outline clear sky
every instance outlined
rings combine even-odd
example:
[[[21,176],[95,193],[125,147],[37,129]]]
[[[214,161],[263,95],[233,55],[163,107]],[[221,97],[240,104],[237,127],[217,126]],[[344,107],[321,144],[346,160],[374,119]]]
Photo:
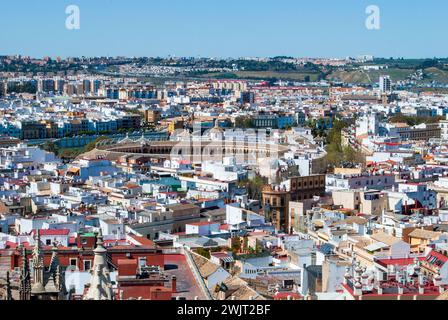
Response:
[[[448,57],[448,1],[444,0],[255,0],[33,0],[2,0],[0,6],[0,54],[19,54],[37,57],[50,56],[169,56],[236,57],[285,55],[299,57],[342,57],[369,54],[384,57]],[[81,30],[65,29],[66,7],[72,4],[78,5],[81,13]],[[381,9],[381,30],[369,30],[365,27],[366,7],[373,4]]]

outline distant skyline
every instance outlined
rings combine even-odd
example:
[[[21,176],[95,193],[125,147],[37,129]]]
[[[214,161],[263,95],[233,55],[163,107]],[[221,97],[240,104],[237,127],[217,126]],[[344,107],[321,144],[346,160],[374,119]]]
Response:
[[[448,22],[445,16],[448,11],[448,2],[444,0],[410,1],[402,0],[306,0],[229,0],[222,2],[199,0],[93,0],[41,0],[4,1],[0,13],[0,55],[20,54],[34,57],[105,56],[158,56],[213,57],[220,58],[289,56],[298,57],[343,57],[369,54],[379,57],[429,58],[436,57],[448,57],[448,43],[445,38]],[[65,10],[68,5],[78,5],[81,13],[81,30],[69,30],[65,28],[66,15]],[[365,11],[370,4],[380,8],[381,26],[380,30],[368,30],[365,25],[367,15]]]

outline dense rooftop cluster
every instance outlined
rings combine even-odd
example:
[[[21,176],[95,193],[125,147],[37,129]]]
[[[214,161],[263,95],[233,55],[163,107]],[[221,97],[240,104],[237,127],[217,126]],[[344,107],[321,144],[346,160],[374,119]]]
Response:
[[[10,300],[206,300],[394,300],[447,299],[448,279],[448,95],[439,92],[416,92],[384,75],[372,86],[327,81],[311,82],[286,81],[174,79],[157,84],[138,78],[138,74],[177,77],[182,72],[239,72],[246,68],[287,68],[299,69],[334,68],[353,64],[355,60],[274,58],[214,62],[200,59],[145,60],[107,58],[58,60],[0,57],[5,69],[0,85],[0,298]],[[85,64],[84,71],[65,74],[51,71],[24,73],[14,65],[31,65],[63,69]],[[363,69],[388,69],[367,56],[355,61]],[[112,76],[111,66],[122,77]]]

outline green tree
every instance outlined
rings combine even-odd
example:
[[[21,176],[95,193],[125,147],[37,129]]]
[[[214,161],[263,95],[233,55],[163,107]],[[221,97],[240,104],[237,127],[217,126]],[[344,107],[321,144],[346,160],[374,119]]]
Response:
[[[344,162],[352,163],[357,164],[365,162],[365,158],[362,153],[354,149],[350,146],[342,147],[342,130],[348,126],[348,123],[340,120],[335,120],[333,127],[328,134],[327,139],[327,144],[326,148],[327,154],[326,159],[329,166],[333,168],[340,165]]]
[[[365,162],[365,158],[362,154],[361,152],[357,151],[350,146],[348,146],[343,148],[343,158],[345,162],[354,163],[354,164],[359,163],[363,163]]]
[[[334,167],[340,164],[344,160],[344,156],[341,144],[342,142],[342,138],[341,131],[346,127],[345,123],[335,119],[333,127],[330,131],[327,136],[327,148],[326,146],[327,155],[326,159],[329,166]]]
[[[262,193],[261,191],[264,186],[268,184],[268,179],[258,174],[254,177],[254,179],[249,180],[244,180],[239,182],[238,185],[240,188],[245,188],[247,191],[248,195],[251,199],[260,200],[262,199]]]
[[[239,237],[233,237],[231,241],[231,251],[232,251],[234,256],[235,256],[241,251],[242,247],[242,239]]]
[[[59,148],[55,143],[51,141],[47,141],[42,147],[42,149],[48,152],[52,152],[53,153],[57,156],[59,153]]]
[[[400,113],[389,118],[389,122],[394,123],[405,123],[410,126],[413,126],[418,125],[424,123],[428,123],[428,124],[432,123],[436,123],[443,119],[444,118],[439,116],[433,117],[412,116],[405,115]]]
[[[209,249],[202,248],[198,248],[196,251],[196,253],[208,259],[210,259],[211,256],[210,251]]]
[[[248,128],[252,128],[253,126],[253,122],[251,118],[246,116],[240,116],[235,119],[235,127],[238,128],[242,128],[244,129]]]
[[[87,152],[94,150],[96,148],[96,144],[102,141],[110,139],[108,137],[102,136],[103,137],[99,137],[95,140],[91,142],[87,145],[86,146],[84,150]]]

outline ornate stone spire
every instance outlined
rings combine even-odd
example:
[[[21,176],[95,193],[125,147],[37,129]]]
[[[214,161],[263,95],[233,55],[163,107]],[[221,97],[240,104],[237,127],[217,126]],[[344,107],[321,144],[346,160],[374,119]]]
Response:
[[[23,246],[21,255],[22,257],[22,264],[20,277],[19,292],[20,300],[30,300],[31,296],[31,280],[29,266],[27,257],[26,248],[24,247]]]
[[[48,269],[48,280],[46,285],[45,286],[45,291],[49,293],[60,293],[61,289],[61,284],[59,268],[59,261],[57,251],[58,249],[55,244],[52,250],[52,255],[49,268]]]
[[[33,283],[31,291],[33,295],[37,295],[45,293],[44,282],[44,267],[43,254],[40,239],[40,232],[41,231],[37,230],[36,242],[33,251]]]
[[[12,297],[12,292],[10,280],[10,273],[11,272],[7,271],[6,276],[6,300],[10,301],[13,300]]]
[[[93,267],[91,271],[92,276],[91,277],[90,286],[86,295],[85,294],[84,300],[114,300],[112,285],[108,268],[107,263],[107,249],[103,245],[103,238],[101,228],[97,238],[97,245],[94,251],[95,256],[94,257]]]
[[[49,272],[52,273],[56,272],[57,267],[59,266],[58,252],[58,248],[55,243],[52,249],[52,256],[50,262],[49,268]]]

